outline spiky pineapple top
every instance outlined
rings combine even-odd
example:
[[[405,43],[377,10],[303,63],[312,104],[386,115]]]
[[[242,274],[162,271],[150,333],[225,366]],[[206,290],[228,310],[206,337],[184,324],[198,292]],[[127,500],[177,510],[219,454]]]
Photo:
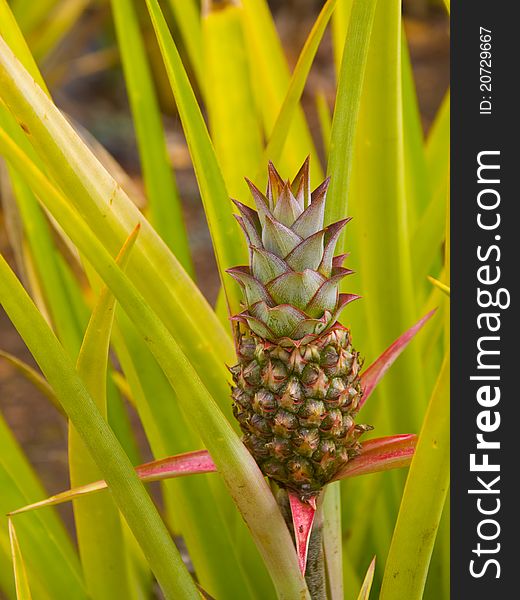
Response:
[[[261,338],[283,345],[305,344],[322,334],[334,324],[343,308],[359,296],[338,293],[340,281],[352,271],[341,266],[346,255],[334,256],[334,250],[340,234],[349,218],[323,228],[325,202],[329,179],[325,180],[314,192],[310,193],[309,164],[308,158],[292,182],[283,181],[273,165],[269,164],[267,194],[263,194],[248,181],[258,211],[234,201],[240,213],[237,218],[248,240],[250,252],[250,265],[232,268],[227,271],[242,285],[246,310],[233,318],[244,323]]]
[[[325,203],[328,179],[310,194],[309,163],[307,159],[293,181],[284,182],[273,165],[269,164],[267,194],[263,195],[252,183],[248,182],[258,211],[236,202],[240,214],[237,218],[249,241],[250,265],[232,268],[228,271],[242,286],[244,293],[244,311],[233,317],[242,327],[237,340],[238,364],[231,368],[235,385],[232,392],[234,413],[244,434],[244,441],[265,475],[300,494],[305,499],[315,495],[359,449],[358,438],[368,427],[354,422],[362,394],[359,373],[361,361],[351,344],[350,331],[337,322],[338,315],[347,304],[359,296],[339,293],[339,282],[352,271],[341,266],[346,255],[334,256],[334,248],[347,219],[323,228]]]

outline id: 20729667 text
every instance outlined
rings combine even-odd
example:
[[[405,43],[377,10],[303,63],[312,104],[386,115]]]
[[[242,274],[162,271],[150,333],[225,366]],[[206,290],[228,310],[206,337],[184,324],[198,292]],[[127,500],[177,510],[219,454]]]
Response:
[[[492,34],[491,30],[480,26],[480,56],[479,79],[479,86],[481,97],[479,109],[481,115],[490,115],[492,110]]]

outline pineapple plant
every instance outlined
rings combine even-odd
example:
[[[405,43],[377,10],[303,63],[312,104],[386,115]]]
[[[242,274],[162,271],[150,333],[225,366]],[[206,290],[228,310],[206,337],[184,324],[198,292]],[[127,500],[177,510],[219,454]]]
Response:
[[[271,162],[268,168],[268,184],[265,196],[248,180],[257,211],[235,200],[239,213],[236,217],[246,236],[249,248],[250,265],[231,268],[227,271],[243,288],[244,310],[235,316],[238,363],[230,369],[235,384],[232,390],[233,410],[243,433],[243,440],[264,474],[307,501],[316,496],[346,462],[359,452],[359,437],[371,427],[354,423],[362,394],[360,375],[362,360],[352,345],[350,331],[337,321],[341,311],[358,295],[339,293],[340,282],[353,271],[342,266],[346,255],[333,256],[336,244],[349,218],[324,227],[324,212],[329,178],[311,193],[308,158],[293,180],[284,182]]]

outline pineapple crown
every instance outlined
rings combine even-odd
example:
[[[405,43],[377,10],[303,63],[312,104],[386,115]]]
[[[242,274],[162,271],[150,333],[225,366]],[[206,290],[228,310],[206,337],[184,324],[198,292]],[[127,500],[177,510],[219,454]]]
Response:
[[[234,200],[240,214],[235,216],[246,236],[250,253],[250,265],[231,268],[227,271],[243,288],[245,310],[231,318],[246,325],[258,336],[281,345],[305,345],[333,327],[343,307],[360,296],[338,292],[341,279],[354,272],[342,266],[346,254],[334,256],[335,247],[341,232],[351,218],[344,219],[328,226],[323,227],[326,195],[330,177],[310,193],[309,158],[307,158],[292,182],[284,182],[271,162],[268,167],[267,195],[263,194],[246,178],[256,205],[257,211]]]

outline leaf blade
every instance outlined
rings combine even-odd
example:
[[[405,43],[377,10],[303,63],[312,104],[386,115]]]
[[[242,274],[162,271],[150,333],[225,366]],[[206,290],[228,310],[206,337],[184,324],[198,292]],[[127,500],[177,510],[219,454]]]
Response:
[[[406,597],[412,600],[421,598],[425,583],[436,534],[449,485],[449,354],[445,359],[424,420],[414,458],[411,465],[386,565],[381,592],[381,599],[386,600]]]
[[[126,84],[135,127],[144,180],[148,198],[151,223],[172,250],[187,272],[193,276],[194,272],[180,200],[171,165],[168,158],[164,131],[158,102],[136,12],[131,0],[111,0],[115,28],[122,61]]]
[[[31,600],[32,598],[30,587],[24,560],[20,547],[13,522],[10,518],[8,522],[10,542],[11,542],[11,550],[13,565],[17,600]]]
[[[198,593],[155,507],[132,468],[117,440],[98,412],[93,401],[66,354],[2,257],[0,257],[0,302],[19,331],[74,424],[82,436],[109,484],[119,507],[127,519],[150,562],[167,597],[198,598]]]

